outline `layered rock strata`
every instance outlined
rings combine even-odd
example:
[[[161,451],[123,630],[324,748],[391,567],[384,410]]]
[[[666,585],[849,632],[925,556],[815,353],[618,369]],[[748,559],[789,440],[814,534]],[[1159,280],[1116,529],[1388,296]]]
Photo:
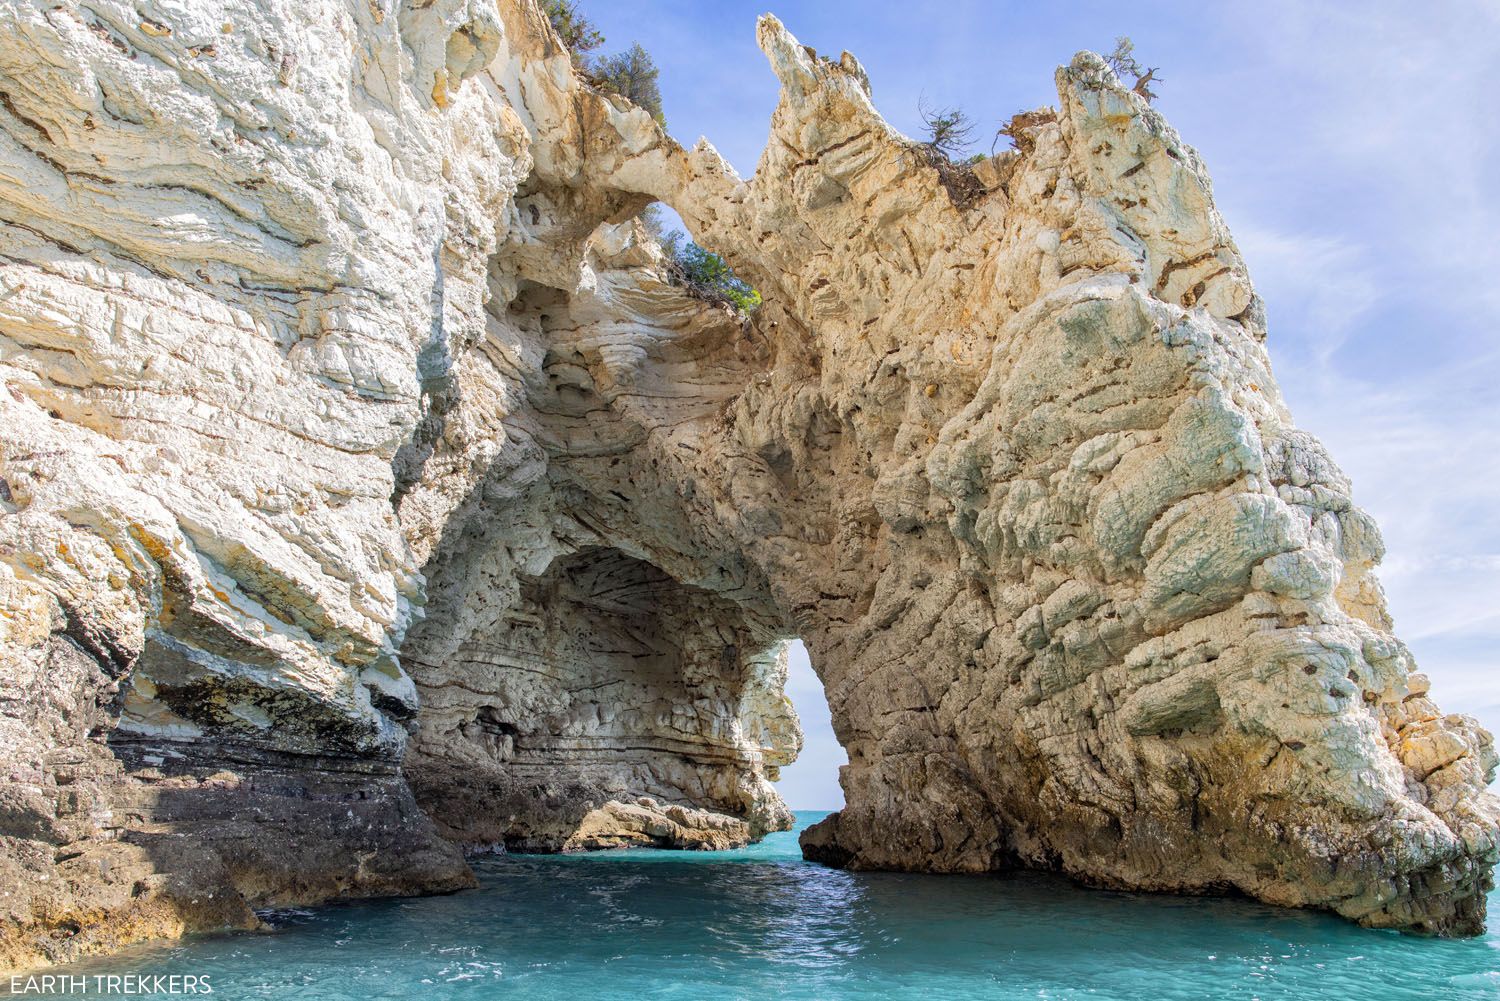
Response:
[[[1030,865],[1107,886],[1198,892],[1235,889],[1271,903],[1328,908],[1364,923],[1458,934],[1478,931],[1497,846],[1491,739],[1470,718],[1441,714],[1392,629],[1375,576],[1380,535],[1321,446],[1291,423],[1268,367],[1262,311],[1195,152],[1088,53],[1058,72],[1059,108],[1030,117],[1016,149],[964,173],[936,166],[880,118],[857,60],[818,58],[769,17],[759,33],[783,92],[756,177],[742,182],[706,142],[687,152],[628,102],[591,91],[529,0],[249,0],[61,6],[5,0],[0,69],[0,722],[0,964],[26,966],[197,928],[252,925],[254,906],[469,886],[461,849],[741,841],[790,822],[770,783],[801,742],[783,687],[785,639],[806,640],[848,755],[845,809],[803,836],[808,857],[844,866],[957,872]],[[661,252],[632,218],[654,199],[669,204],[766,296],[753,321],[696,300],[664,280]]]

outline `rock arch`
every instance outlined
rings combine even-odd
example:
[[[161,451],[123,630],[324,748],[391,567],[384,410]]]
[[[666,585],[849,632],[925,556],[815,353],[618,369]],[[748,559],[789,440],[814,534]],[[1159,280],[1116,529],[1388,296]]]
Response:
[[[878,116],[858,60],[818,58],[768,15],[759,38],[783,86],[769,144],[752,181],[741,181],[712,149],[627,139],[597,183],[662,198],[766,294],[767,367],[732,402],[728,430],[705,442],[700,476],[747,491],[728,526],[814,653],[850,763],[843,779],[849,805],[803,838],[808,856],[855,867],[974,871],[1015,863],[1060,869],[1093,884],[1173,890],[1237,889],[1269,902],[1327,907],[1368,924],[1457,932],[1479,928],[1495,850],[1496,801],[1483,789],[1497,762],[1489,736],[1467,717],[1440,716],[1392,627],[1372,570],[1383,554],[1377,528],[1350,500],[1350,485],[1315,439],[1294,427],[1269,371],[1262,307],[1213,199],[1203,164],[1158,114],[1086,52],[1058,72],[1059,110],[1031,117],[1019,148],[979,165],[963,199]]]
[[[99,0],[89,14],[12,5],[0,59],[0,272],[0,684],[26,697],[0,703],[0,876],[19,891],[0,902],[0,965],[33,965],[196,928],[253,923],[253,905],[459,888],[473,877],[410,792],[461,842],[557,837],[597,797],[653,792],[767,830],[784,820],[766,779],[797,742],[766,651],[794,634],[807,642],[848,755],[845,809],[805,838],[808,855],[849,867],[974,871],[1015,864],[1056,869],[1095,884],[1166,890],[1236,889],[1270,903],[1324,907],[1371,925],[1475,933],[1497,855],[1492,740],[1470,718],[1440,713],[1390,623],[1375,576],[1380,536],[1319,444],[1293,425],[1269,372],[1263,312],[1193,149],[1089,53],[1058,71],[1059,109],[1029,117],[1019,149],[985,161],[956,189],[879,116],[857,59],[820,59],[768,16],[758,34],[783,90],[757,176],[743,182],[706,142],[685,151],[638,108],[588,89],[531,0],[439,0],[391,17],[361,1],[327,19],[322,8],[267,0],[230,45],[213,4],[174,7],[174,24],[144,23],[131,4]],[[753,323],[693,299],[663,280],[658,252],[629,221],[652,199],[665,202],[767,297]],[[649,662],[598,680],[634,690],[610,721],[574,695],[615,655],[579,646],[546,603],[601,635],[634,635]],[[542,657],[558,688],[531,692],[491,673],[482,649],[503,640]],[[549,800],[500,766],[550,748],[567,793]],[[588,582],[614,575],[660,602],[606,605]],[[693,747],[626,753],[625,741],[674,729]],[[616,741],[614,764],[580,764],[583,737]],[[679,727],[672,712],[689,690],[711,708]],[[479,802],[452,775],[483,775]]]

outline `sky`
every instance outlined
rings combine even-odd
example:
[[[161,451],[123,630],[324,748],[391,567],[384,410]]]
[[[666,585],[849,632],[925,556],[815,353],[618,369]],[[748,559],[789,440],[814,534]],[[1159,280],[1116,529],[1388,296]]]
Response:
[[[1213,176],[1216,198],[1268,306],[1271,361],[1298,425],[1319,436],[1354,483],[1356,502],[1377,517],[1388,547],[1381,574],[1399,635],[1411,648],[1443,709],[1476,715],[1492,730],[1500,729],[1500,343],[1500,0],[1333,3],[1287,0],[1244,2],[1007,2],[890,0],[583,0],[612,52],[639,41],[657,60],[668,129],[687,145],[706,135],[744,177],[752,174],[767,137],[778,86],[753,37],[756,15],[770,8],[800,40],[826,54],[853,51],[870,73],[876,107],[901,131],[919,133],[918,103],[963,107],[987,130],[1020,110],[1057,103],[1052,72],[1080,49],[1109,50],[1119,35],[1130,36],[1142,64],[1160,67],[1157,106],[1203,156]],[[828,726],[821,688],[799,649],[788,690],[804,720],[807,748],[779,786],[794,809],[831,809],[842,803],[835,772],[845,759]]]

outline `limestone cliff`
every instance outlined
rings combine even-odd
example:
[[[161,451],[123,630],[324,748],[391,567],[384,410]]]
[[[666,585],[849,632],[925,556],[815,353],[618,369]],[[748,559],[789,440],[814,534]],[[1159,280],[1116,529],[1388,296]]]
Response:
[[[789,823],[770,782],[801,741],[783,686],[782,642],[805,638],[848,755],[845,810],[804,836],[808,856],[840,866],[956,871],[1043,866],[1101,885],[1188,891],[1236,889],[1272,903],[1329,908],[1368,924],[1467,934],[1481,928],[1500,806],[1483,788],[1496,763],[1490,738],[1468,717],[1441,715],[1391,627],[1375,577],[1380,536],[1319,444],[1293,427],[1268,368],[1261,309],[1194,151],[1088,53],[1058,72],[1058,110],[1033,116],[1016,149],[961,177],[934,166],[878,116],[858,61],[819,59],[768,17],[759,34],[783,92],[756,178],[742,182],[706,143],[686,152],[629,102],[591,90],[530,0],[225,0],[59,5],[0,1],[0,516],[0,964],[31,965],[195,928],[255,924],[252,907],[346,896],[450,890],[472,881],[460,851],[502,844],[547,850],[628,842],[727,844]],[[662,200],[766,295],[753,322],[693,298],[665,280],[660,252],[632,217]]]

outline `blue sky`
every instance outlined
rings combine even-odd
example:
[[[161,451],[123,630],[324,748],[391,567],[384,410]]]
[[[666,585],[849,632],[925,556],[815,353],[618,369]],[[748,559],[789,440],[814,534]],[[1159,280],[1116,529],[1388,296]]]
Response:
[[[1492,0],[1408,2],[1024,3],[823,0],[770,6],[800,40],[826,53],[852,50],[870,72],[876,105],[898,129],[919,132],[918,102],[963,106],[988,130],[1018,110],[1056,103],[1052,71],[1079,49],[1109,50],[1116,35],[1130,35],[1143,64],[1161,67],[1158,106],[1204,157],[1214,176],[1217,201],[1268,304],[1272,364],[1299,425],[1322,437],[1355,485],[1355,499],[1380,521],[1389,551],[1381,574],[1398,627],[1446,710],[1468,712],[1500,730],[1500,408],[1500,4]],[[776,82],[754,41],[754,22],[769,0],[584,0],[614,51],[639,40],[658,60],[668,126],[687,145],[705,134],[745,177],[753,173],[777,97]],[[835,771],[844,758],[829,730],[820,690],[801,654],[790,687],[809,734],[802,762],[786,770],[782,792],[796,808],[830,808],[841,803]]]

